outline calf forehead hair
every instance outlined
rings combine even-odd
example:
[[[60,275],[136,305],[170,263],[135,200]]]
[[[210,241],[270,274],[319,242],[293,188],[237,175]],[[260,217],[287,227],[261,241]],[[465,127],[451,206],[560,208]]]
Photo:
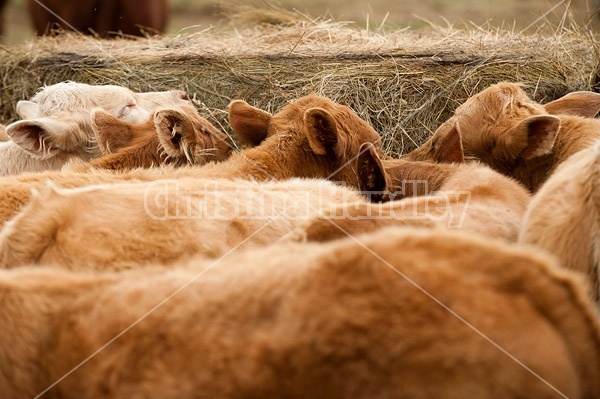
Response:
[[[519,123],[529,117],[535,115],[547,115],[542,105],[532,101],[522,89],[520,84],[501,83],[491,86],[469,99],[457,109],[452,119],[459,126],[466,156],[469,157],[473,149],[484,150],[488,153],[494,146],[494,139],[502,136]]]
[[[109,101],[113,102],[118,101],[119,97],[133,97],[133,93],[126,88],[112,85],[96,86],[73,82],[62,82],[51,86],[47,86],[43,88],[31,99],[38,104],[40,112],[44,115],[49,115],[59,111],[75,111],[83,109],[89,109],[101,105],[102,102]]]

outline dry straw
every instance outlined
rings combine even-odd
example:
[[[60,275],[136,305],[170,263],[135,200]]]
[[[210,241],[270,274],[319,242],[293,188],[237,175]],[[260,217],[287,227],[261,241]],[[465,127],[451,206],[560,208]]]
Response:
[[[548,101],[574,90],[592,90],[596,86],[599,57],[596,37],[584,29],[563,24],[549,32],[523,33],[479,27],[470,30],[433,27],[426,31],[405,30],[392,32],[353,29],[349,25],[271,9],[262,10],[246,9],[236,15],[237,19],[269,22],[251,28],[233,29],[220,33],[209,30],[163,38],[100,40],[73,35],[43,38],[21,46],[2,48],[0,65],[2,109],[1,114],[5,122],[15,119],[14,105],[17,100],[30,98],[39,87],[66,80],[97,84],[120,84],[141,91],[183,88],[194,98],[202,113],[227,131],[226,108],[231,99],[241,99],[266,110],[275,111],[288,101],[312,92],[320,94],[351,107],[382,134],[386,151],[392,155],[400,155],[420,144],[469,96],[491,84],[504,80],[523,82],[527,91],[538,101]]]

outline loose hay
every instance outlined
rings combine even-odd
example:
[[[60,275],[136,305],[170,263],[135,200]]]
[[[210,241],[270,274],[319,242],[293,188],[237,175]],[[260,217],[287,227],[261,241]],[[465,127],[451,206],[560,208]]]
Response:
[[[576,28],[561,27],[551,35],[535,34],[528,35],[505,31],[477,29],[473,31],[442,29],[420,32],[406,30],[387,33],[353,29],[346,24],[303,18],[295,23],[276,26],[268,25],[216,34],[208,31],[163,38],[100,40],[74,35],[44,38],[22,46],[1,48],[1,116],[5,122],[16,119],[14,105],[17,100],[31,97],[40,86],[70,80],[93,84],[121,84],[140,91],[180,88],[187,91],[210,121],[227,130],[226,107],[231,99],[241,99],[266,110],[275,111],[289,100],[314,92],[350,106],[382,134],[386,151],[392,155],[400,155],[420,144],[468,97],[491,84],[504,80],[523,82],[536,100],[546,102],[574,90],[592,90],[596,87],[599,57],[596,38],[592,34]]]

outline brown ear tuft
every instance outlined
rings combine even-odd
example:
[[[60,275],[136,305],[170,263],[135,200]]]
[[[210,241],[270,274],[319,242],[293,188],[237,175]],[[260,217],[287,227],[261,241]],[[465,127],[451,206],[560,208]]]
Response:
[[[435,140],[433,147],[433,157],[435,162],[442,163],[464,163],[464,155],[461,137],[458,125],[456,121],[449,130],[440,133]]]
[[[525,119],[512,129],[502,136],[504,141],[505,151],[513,156],[519,156],[524,159],[529,159],[549,154],[553,149],[556,138],[560,128],[560,118],[550,115],[536,115]]]
[[[228,110],[229,122],[233,132],[237,138],[244,146],[253,147],[258,145],[267,137],[269,125],[272,118],[271,114],[267,112],[251,106],[244,101],[240,100],[236,100],[229,103]]]
[[[126,146],[130,143],[132,138],[131,125],[115,117],[100,109],[98,109],[91,112],[92,128],[96,138],[99,147],[103,154],[110,154]]]
[[[333,153],[337,155],[338,133],[336,121],[330,113],[324,109],[316,107],[305,111],[304,116],[304,120],[306,131],[306,135],[310,146],[314,153],[320,155],[324,155]]]
[[[357,170],[359,189],[371,202],[384,202],[389,201],[387,175],[384,167],[375,147],[372,143],[365,143],[361,145],[357,159]]]

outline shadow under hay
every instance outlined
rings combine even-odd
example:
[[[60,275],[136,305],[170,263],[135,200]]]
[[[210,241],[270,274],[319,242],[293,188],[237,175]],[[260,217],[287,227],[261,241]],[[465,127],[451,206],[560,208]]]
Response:
[[[17,100],[30,98],[39,87],[67,80],[93,84],[120,84],[138,91],[184,89],[196,102],[205,117],[228,132],[226,106],[233,99],[243,99],[255,106],[274,112],[288,101],[312,92],[326,96],[353,109],[382,135],[385,150],[391,155],[398,156],[420,145],[465,99],[491,84],[504,80],[522,82],[527,92],[537,101],[546,102],[575,90],[593,90],[598,76],[598,46],[594,36],[584,31],[564,28],[551,35],[523,35],[512,32],[488,31],[465,31],[434,29],[427,33],[406,31],[382,34],[348,28],[342,24],[310,20],[287,26],[265,26],[215,35],[209,31],[167,38],[124,39],[104,41],[72,35],[39,39],[24,46],[0,48],[1,106],[0,112],[4,122],[16,120],[14,106]]]

